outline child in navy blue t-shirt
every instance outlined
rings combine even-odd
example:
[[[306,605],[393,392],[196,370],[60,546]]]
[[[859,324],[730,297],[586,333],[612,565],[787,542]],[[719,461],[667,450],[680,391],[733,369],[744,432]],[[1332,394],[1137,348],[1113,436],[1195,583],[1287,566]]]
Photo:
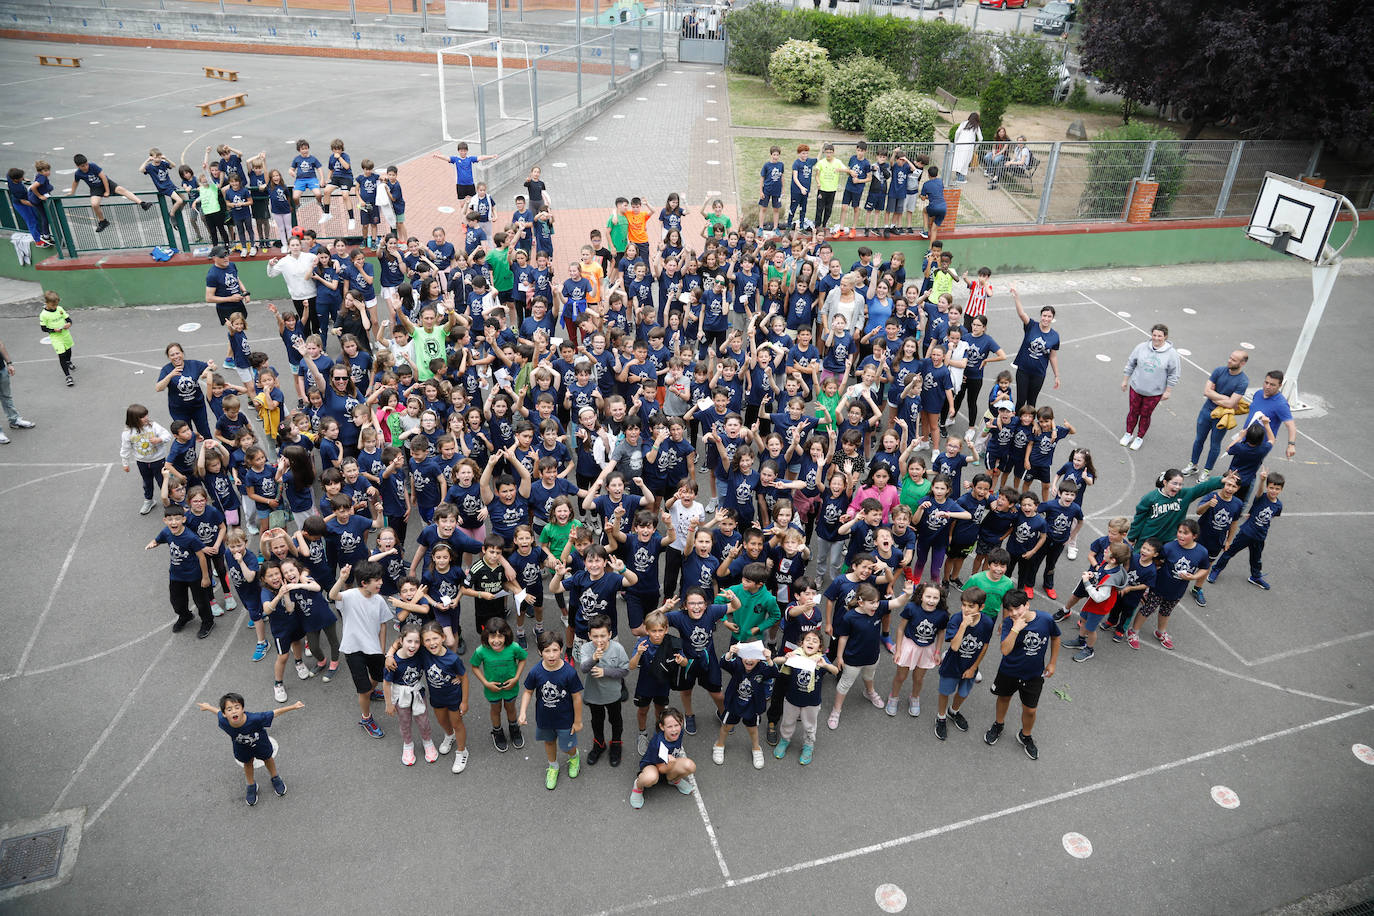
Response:
[[[1250,571],[1249,582],[1265,590],[1272,588],[1262,573],[1262,557],[1271,522],[1281,514],[1283,507],[1279,497],[1286,483],[1282,475],[1262,469],[1259,475],[1259,481],[1264,491],[1253,502],[1248,516],[1231,538],[1228,545],[1215,562],[1207,577],[1208,584],[1214,582],[1231,559],[1243,550],[1249,549]]]
[[[684,714],[671,706],[657,713],[655,734],[647,744],[641,756],[638,772],[629,799],[630,805],[636,809],[642,808],[644,803],[643,791],[664,779],[685,795],[690,795],[695,787],[694,775],[696,767],[694,761],[687,757],[683,745]]]
[[[286,712],[303,708],[304,704],[300,701],[271,711],[247,713],[243,696],[236,693],[227,693],[221,697],[218,707],[202,702],[197,705],[202,710],[217,713],[217,726],[230,737],[234,758],[242,764],[247,782],[246,802],[249,807],[256,804],[258,791],[254,769],[257,761],[261,761],[269,773],[274,791],[279,796],[284,796],[287,790],[284,782],[278,774],[274,758],[276,750],[267,734],[267,728],[274,724],[274,718]]]

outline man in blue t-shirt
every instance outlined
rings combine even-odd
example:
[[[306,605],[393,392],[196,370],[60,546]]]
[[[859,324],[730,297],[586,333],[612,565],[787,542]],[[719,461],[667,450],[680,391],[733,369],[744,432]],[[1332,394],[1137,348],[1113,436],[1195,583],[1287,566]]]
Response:
[[[104,216],[100,201],[105,197],[115,195],[123,197],[139,206],[145,211],[154,206],[151,202],[139,200],[134,194],[118,184],[96,164],[92,163],[82,154],[77,153],[73,158],[76,168],[69,194],[74,194],[78,186],[84,182],[88,190],[91,208],[97,220],[95,231],[100,232],[110,225]]]
[[[1045,679],[1054,676],[1060,645],[1060,628],[1049,613],[1030,609],[1027,598],[1021,591],[1013,591],[1004,598],[1001,631],[1002,658],[991,692],[997,697],[995,721],[984,735],[985,744],[994,745],[1001,735],[1012,696],[1019,694],[1022,707],[1021,725],[1016,737],[1028,757],[1033,760],[1038,759],[1038,750],[1031,734],[1035,723],[1038,705]]]
[[[1205,479],[1210,475],[1219,455],[1225,432],[1210,415],[1215,408],[1234,409],[1248,388],[1248,379],[1243,369],[1248,361],[1248,354],[1243,350],[1235,350],[1230,354],[1226,365],[1213,370],[1204,388],[1204,400],[1196,420],[1196,433],[1189,463],[1182,469],[1185,476],[1201,470],[1200,479]],[[1204,442],[1210,438],[1210,443],[1206,463],[1199,465]]]
[[[469,148],[467,142],[458,142],[455,156],[445,156],[441,153],[433,153],[432,157],[447,161],[455,167],[455,188],[458,201],[460,214],[466,213],[468,208],[467,201],[476,195],[476,188],[473,170],[473,166],[478,163],[495,159],[496,155],[483,155],[475,156],[469,155]]]
[[[1280,425],[1287,431],[1286,458],[1292,459],[1296,451],[1297,428],[1290,406],[1285,397],[1280,391],[1284,376],[1282,370],[1272,370],[1266,374],[1261,388],[1252,395],[1247,425],[1256,422],[1260,416],[1266,416],[1269,421],[1269,428],[1277,438]]]

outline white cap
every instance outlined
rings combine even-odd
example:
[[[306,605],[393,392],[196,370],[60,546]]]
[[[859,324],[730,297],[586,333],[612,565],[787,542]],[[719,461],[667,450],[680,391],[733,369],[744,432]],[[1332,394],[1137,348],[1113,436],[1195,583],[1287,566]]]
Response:
[[[1015,409],[1014,404],[1009,400],[1003,399],[998,401],[994,404],[994,408],[998,410],[1005,410],[1012,411]]]

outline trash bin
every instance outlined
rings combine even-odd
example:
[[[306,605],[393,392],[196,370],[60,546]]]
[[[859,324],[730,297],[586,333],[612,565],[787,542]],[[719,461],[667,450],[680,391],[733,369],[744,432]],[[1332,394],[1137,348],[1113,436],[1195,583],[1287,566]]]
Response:
[[[636,47],[630,47],[628,50],[628,65],[631,70],[640,70],[642,58],[640,49]]]

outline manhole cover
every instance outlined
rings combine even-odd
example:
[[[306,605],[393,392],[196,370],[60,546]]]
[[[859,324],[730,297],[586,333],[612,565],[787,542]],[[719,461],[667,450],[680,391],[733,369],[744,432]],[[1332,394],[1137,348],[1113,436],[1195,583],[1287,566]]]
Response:
[[[0,890],[55,877],[60,865],[67,827],[53,829],[4,840],[0,845]]]

